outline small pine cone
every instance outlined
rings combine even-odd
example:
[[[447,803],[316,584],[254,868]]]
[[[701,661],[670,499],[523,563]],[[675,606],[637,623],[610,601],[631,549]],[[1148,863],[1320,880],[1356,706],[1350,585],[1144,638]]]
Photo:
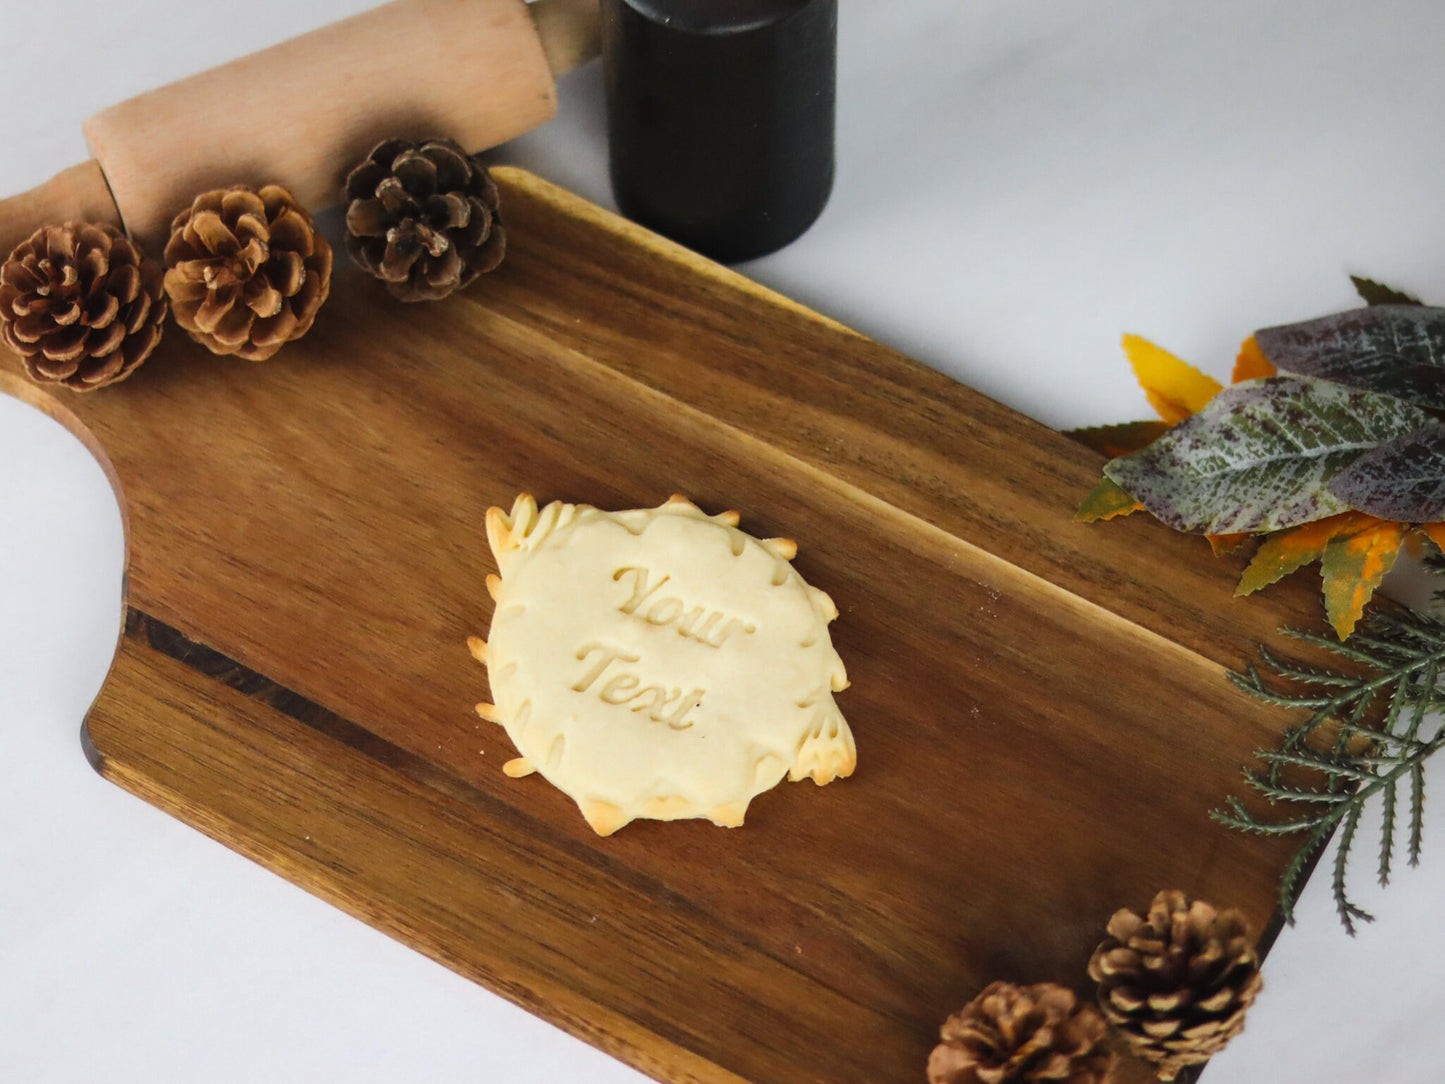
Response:
[[[162,269],[159,262],[145,258],[139,245],[111,226],[71,222],[42,228],[15,248],[0,270],[0,338],[21,356],[28,375],[37,382],[59,383],[78,391],[92,390],[125,379],[150,355],[161,337],[167,305],[162,289]]]
[[[1108,925],[1108,937],[1096,948],[1089,965],[1089,975],[1099,984],[1098,999],[1105,1016],[1135,1052],[1156,1064],[1161,1080],[1171,1080],[1187,1065],[1203,1062],[1223,1048],[1243,1027],[1243,1016],[1262,986],[1259,961],[1247,923],[1238,910],[1219,911],[1203,901],[1190,901],[1181,891],[1163,891],[1156,896],[1145,919],[1125,908],[1115,913]]]
[[[177,323],[212,352],[257,361],[272,357],[284,344],[305,335],[330,291],[332,248],[317,231],[313,219],[284,188],[271,184],[257,191],[243,185],[204,193],[174,219],[165,254],[165,288],[171,299]]]
[[[930,1084],[1103,1084],[1113,1068],[1114,1056],[1105,1043],[1107,1024],[1091,1006],[1079,1004],[1071,990],[1049,983],[1023,987],[996,981],[958,1012],[949,1017],[941,1029],[942,1042],[932,1051],[926,1067]]]
[[[443,298],[499,265],[505,253],[505,235],[498,214],[500,193],[480,158],[468,155],[451,140],[406,141],[390,139],[378,145],[346,178],[346,250],[359,266],[387,284],[388,292],[402,301],[433,300]]]

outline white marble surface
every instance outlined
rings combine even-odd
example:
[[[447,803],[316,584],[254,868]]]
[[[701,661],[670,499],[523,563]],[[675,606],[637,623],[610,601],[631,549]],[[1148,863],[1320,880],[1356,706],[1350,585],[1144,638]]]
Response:
[[[1121,330],[1142,332],[1223,376],[1240,338],[1254,327],[1317,314],[1352,303],[1346,272],[1367,273],[1445,299],[1445,136],[1437,119],[1445,91],[1445,7],[1425,0],[1219,0],[1206,4],[1129,0],[845,0],[841,23],[839,181],[824,218],[795,246],[746,268],[754,276],[1051,424],[1071,426],[1145,414],[1116,345]],[[106,671],[119,615],[121,541],[117,508],[102,474],[77,442],[36,412],[0,396],[0,1078],[21,1082],[118,1081],[634,1081],[642,1078],[97,779],[80,756],[76,730]],[[1267,965],[1268,986],[1244,1037],[1208,1070],[1207,1084],[1386,1080],[1400,1084],[1436,1082],[1445,1045],[1445,946],[1435,914],[1445,883],[1440,814],[1429,811],[1425,863],[1379,894],[1366,864],[1355,881],[1380,920],[1352,941],[1338,929],[1324,881],[1314,882]],[[0,192],[14,192],[85,156],[79,122],[109,102],[368,6],[367,0],[0,2],[0,69],[5,75]],[[567,78],[559,120],[497,154],[608,203],[597,69]]]

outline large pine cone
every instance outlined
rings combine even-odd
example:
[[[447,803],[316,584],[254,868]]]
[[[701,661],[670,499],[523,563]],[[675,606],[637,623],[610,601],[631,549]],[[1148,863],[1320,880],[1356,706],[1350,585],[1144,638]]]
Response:
[[[307,333],[330,290],[332,249],[316,230],[313,219],[283,187],[269,184],[258,191],[242,186],[204,193],[175,218],[165,254],[165,288],[171,299],[177,323],[214,353],[260,361],[272,356],[286,343]]]
[[[144,258],[141,247],[111,226],[70,222],[40,229],[14,249],[0,270],[0,338],[21,356],[28,375],[38,382],[59,383],[78,391],[90,390],[125,379],[149,356],[161,337],[167,305],[162,289],[162,268],[158,262]]]
[[[1203,901],[1191,901],[1180,891],[1159,892],[1144,919],[1126,908],[1117,912],[1108,923],[1108,937],[1098,946],[1089,964],[1089,975],[1099,984],[1098,999],[1105,1016],[1135,1052],[1155,1063],[1163,1080],[1172,1080],[1184,1066],[1206,1061],[1242,1029],[1244,1014],[1262,986],[1255,944],[1242,914],[1235,910],[1218,911]]]
[[[389,293],[403,301],[441,299],[499,265],[505,253],[505,235],[498,216],[499,193],[481,159],[468,155],[451,140],[430,140],[420,143],[391,139],[380,144],[347,178],[346,250],[360,267],[386,283]]]
[[[1106,1023],[1092,1007],[1079,1004],[1071,990],[1049,983],[1023,987],[996,981],[956,1014],[950,1016],[941,1029],[942,1042],[931,1052],[926,1073],[931,1084],[1103,1084],[1112,1069],[1114,1056],[1105,1043]]]

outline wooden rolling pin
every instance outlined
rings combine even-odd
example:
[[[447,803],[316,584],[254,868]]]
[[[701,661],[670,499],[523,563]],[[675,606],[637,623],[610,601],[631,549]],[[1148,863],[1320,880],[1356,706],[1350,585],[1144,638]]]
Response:
[[[344,174],[382,138],[449,136],[473,152],[514,137],[550,119],[556,110],[555,77],[598,52],[598,0],[394,0],[379,7],[108,108],[84,123],[91,158],[27,192],[0,201],[0,257],[41,225],[73,218],[122,225],[158,255],[173,217],[201,191],[233,184],[281,183],[313,211],[339,201]]]

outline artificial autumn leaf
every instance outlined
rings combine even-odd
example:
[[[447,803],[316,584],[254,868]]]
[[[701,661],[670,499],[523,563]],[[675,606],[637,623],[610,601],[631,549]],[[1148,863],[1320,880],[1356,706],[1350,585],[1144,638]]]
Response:
[[[1105,476],[1094,488],[1081,504],[1075,515],[1076,520],[1084,522],[1093,522],[1110,519],[1139,510],[1143,507],[1129,494]]]
[[[1209,534],[1205,536],[1210,545],[1212,553],[1217,557],[1226,556],[1240,549],[1252,536],[1247,533],[1233,533],[1229,534]]]
[[[1445,517],[1445,424],[1433,422],[1424,428],[1385,443],[1364,454],[1339,472],[1328,484],[1330,492],[1353,508],[1385,519],[1409,522],[1435,522]]]
[[[1398,522],[1383,522],[1356,534],[1336,537],[1326,545],[1322,559],[1322,572],[1327,616],[1340,640],[1345,640],[1353,631],[1375,591],[1398,557],[1406,525]]]
[[[1150,404],[1167,424],[1175,424],[1202,409],[1222,388],[1218,382],[1170,353],[1137,335],[1124,335],[1122,341],[1124,351]]]
[[[1328,544],[1338,536],[1352,534],[1370,529],[1379,524],[1379,520],[1358,512],[1348,512],[1267,535],[1241,577],[1235,592],[1237,596],[1246,596],[1274,583],[1291,573],[1320,558]]]
[[[1309,378],[1282,376],[1244,382],[1224,390],[1200,412],[1179,423],[1149,447],[1105,464],[1105,475],[1167,525],[1182,531],[1214,534],[1269,532],[1346,511],[1349,507],[1325,487],[1334,474],[1365,451],[1423,426],[1431,419],[1423,410],[1399,399]]]
[[[1406,545],[1415,553],[1426,536],[1445,554],[1445,425],[1418,408],[1445,411],[1445,310],[1425,307],[1412,295],[1355,275],[1351,280],[1369,308],[1294,325],[1264,329],[1242,342],[1231,378],[1237,388],[1219,397],[1217,382],[1138,336],[1126,336],[1123,344],[1147,397],[1166,424],[1137,422],[1078,431],[1075,438],[1116,458],[1105,466],[1105,479],[1086,500],[1079,519],[1106,519],[1145,507],[1169,527],[1205,533],[1216,555],[1232,551],[1255,532],[1267,535],[1240,579],[1237,594],[1249,594],[1320,558],[1330,620],[1341,640],[1349,636],[1382,579]]]
[[[1235,384],[1250,380],[1278,375],[1277,370],[1265,357],[1254,336],[1250,336],[1241,344],[1230,383]]]
[[[1254,335],[1263,354],[1281,372],[1328,380],[1354,388],[1395,396],[1434,409],[1445,409],[1445,309],[1416,305],[1380,305],[1352,310],[1308,322],[1259,330]]]
[[[1351,275],[1350,279],[1360,297],[1370,306],[1389,305],[1409,305],[1418,306],[1423,304],[1419,299],[1411,295],[1365,277]]]
[[[1108,425],[1078,428],[1066,431],[1066,436],[1110,458],[1131,453],[1147,446],[1169,429],[1168,423],[1154,419]]]

